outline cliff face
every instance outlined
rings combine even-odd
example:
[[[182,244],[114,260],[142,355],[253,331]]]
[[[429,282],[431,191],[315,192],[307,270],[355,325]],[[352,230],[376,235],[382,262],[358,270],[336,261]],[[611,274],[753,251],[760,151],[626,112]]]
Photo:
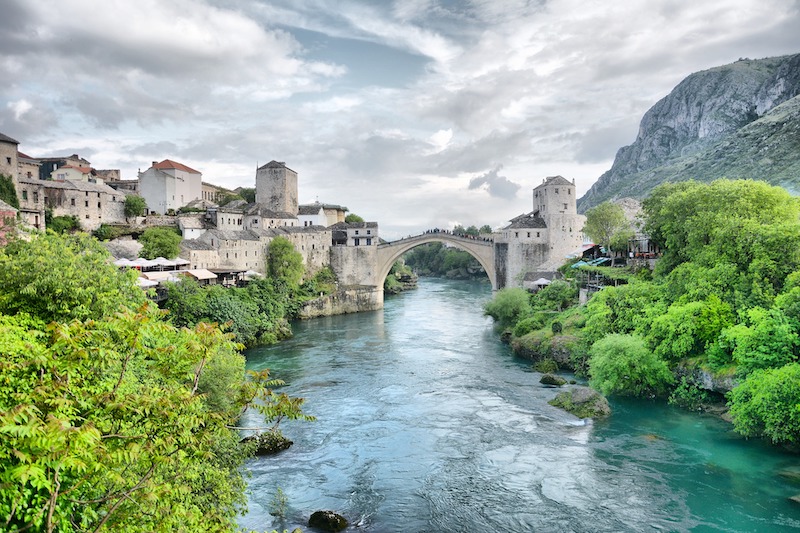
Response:
[[[635,143],[618,150],[613,165],[578,202],[579,212],[607,200],[627,196],[641,198],[647,196],[652,188],[665,181],[679,181],[691,179],[707,181],[723,177],[760,179],[783,185],[787,178],[786,166],[794,163],[783,158],[787,143],[793,142],[797,155],[798,97],[800,93],[800,54],[759,60],[741,60],[731,64],[692,74],[684,80],[667,96],[655,104],[643,117]],[[732,147],[750,153],[749,161],[736,154]],[[793,139],[780,137],[794,131]],[[800,184],[800,175],[795,173],[793,178]],[[759,165],[757,161],[768,161],[769,165]]]

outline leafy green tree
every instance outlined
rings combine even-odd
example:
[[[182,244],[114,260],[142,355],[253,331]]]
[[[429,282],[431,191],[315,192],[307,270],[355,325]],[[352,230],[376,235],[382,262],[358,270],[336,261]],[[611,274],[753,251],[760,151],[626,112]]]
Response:
[[[765,437],[777,444],[800,445],[800,363],[791,363],[779,368],[759,370],[752,373],[730,393],[729,400],[730,412],[736,431],[746,436]]]
[[[666,363],[647,348],[644,339],[635,335],[611,334],[598,341],[591,346],[589,365],[590,385],[607,395],[614,394],[629,396],[646,397],[663,394],[674,379]]]
[[[364,222],[364,219],[360,216],[356,214],[352,213],[349,213],[345,218],[345,222],[348,223],[357,223]]]
[[[133,217],[142,216],[146,214],[148,207],[144,198],[137,195],[128,195],[125,200],[124,211],[124,215],[127,217]]]
[[[248,203],[255,203],[256,192],[255,188],[243,187],[239,189],[239,195],[243,199]]]
[[[493,233],[493,230],[491,226],[487,225],[482,225],[479,230],[479,234],[489,234]]]
[[[732,325],[734,317],[730,307],[713,294],[707,301],[696,301],[681,305],[674,304],[664,313],[654,319],[646,335],[650,347],[657,356],[665,360],[673,362],[702,355],[715,340],[723,329]]]
[[[134,309],[146,301],[144,293],[136,284],[137,273],[133,271],[121,271],[112,264],[109,253],[98,241],[86,234],[62,235],[48,233],[32,236],[30,241],[18,239],[11,242],[0,252],[0,312],[8,314],[26,312],[45,321],[64,321],[74,319],[98,319],[125,309]]]
[[[531,298],[532,307],[537,310],[556,311],[560,312],[568,307],[577,303],[578,292],[576,288],[571,284],[562,280],[555,280],[534,294]]]
[[[282,280],[292,287],[298,286],[304,274],[305,269],[302,256],[295,248],[293,244],[287,239],[283,237],[275,237],[270,243],[268,248],[267,267],[267,271],[270,276],[277,279]]]
[[[148,259],[154,259],[158,257],[163,257],[169,259],[177,257],[180,252],[181,235],[171,228],[157,227],[153,227],[145,230],[139,239],[139,241],[143,246],[139,253],[140,257]]]
[[[51,230],[56,233],[65,233],[74,231],[80,229],[80,224],[77,218],[78,217],[65,215],[52,217],[52,210],[46,210],[46,219],[45,223],[48,230]],[[50,216],[47,216],[49,212]]]
[[[626,218],[624,212],[620,206],[611,202],[606,201],[586,211],[586,221],[583,231],[593,242],[602,246],[607,250],[611,250],[612,241],[615,235],[622,232],[626,235],[631,234],[630,224]],[[627,240],[625,247],[627,250]]]
[[[732,363],[736,364],[738,376],[745,376],[755,370],[769,368],[778,368],[797,360],[800,338],[795,328],[787,316],[777,309],[766,310],[761,308],[752,308],[747,313],[747,321],[728,328],[721,332],[714,348],[710,350],[709,359],[717,367]]]
[[[494,319],[500,327],[506,328],[512,327],[520,320],[530,315],[532,311],[529,295],[524,289],[518,288],[505,288],[498,291],[492,300],[488,302],[484,306],[484,313]]]
[[[19,210],[19,203],[12,177],[6,175],[0,174],[0,199],[6,203]]]

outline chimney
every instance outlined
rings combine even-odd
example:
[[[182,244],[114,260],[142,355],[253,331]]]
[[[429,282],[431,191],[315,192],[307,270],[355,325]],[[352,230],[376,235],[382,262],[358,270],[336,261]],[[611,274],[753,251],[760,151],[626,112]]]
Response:
[[[152,165],[150,166],[155,167],[157,165],[157,161],[152,161]]]

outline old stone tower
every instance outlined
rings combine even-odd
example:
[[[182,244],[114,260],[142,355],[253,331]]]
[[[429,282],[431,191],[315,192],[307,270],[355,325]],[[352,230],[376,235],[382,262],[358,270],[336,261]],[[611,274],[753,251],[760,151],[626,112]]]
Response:
[[[577,214],[575,190],[575,184],[560,176],[546,177],[541,184],[533,190],[533,211],[519,216],[511,220],[511,224],[495,234],[495,268],[498,278],[498,286],[521,286],[526,273],[552,272],[564,262],[567,255],[581,247],[583,240],[582,228],[585,222],[585,216]]]
[[[278,162],[274,160],[258,168],[256,178],[256,203],[276,213],[288,213],[296,216],[298,212],[298,176],[296,172],[286,167],[284,162]]]

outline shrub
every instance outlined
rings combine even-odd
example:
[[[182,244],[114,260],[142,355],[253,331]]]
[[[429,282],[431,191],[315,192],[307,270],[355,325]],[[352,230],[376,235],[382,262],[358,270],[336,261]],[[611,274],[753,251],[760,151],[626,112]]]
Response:
[[[606,394],[615,394],[644,397],[662,394],[674,379],[666,363],[647,348],[643,339],[639,336],[624,334],[611,334],[594,343],[590,351],[589,369],[591,386]]]
[[[533,368],[536,372],[539,372],[545,374],[550,373],[554,373],[558,371],[559,367],[557,363],[554,359],[550,358],[546,358],[541,360],[534,363]]]
[[[507,288],[499,290],[492,301],[487,302],[484,306],[484,311],[486,315],[490,316],[502,327],[512,327],[521,319],[531,314],[531,309],[528,292],[520,288]]]

